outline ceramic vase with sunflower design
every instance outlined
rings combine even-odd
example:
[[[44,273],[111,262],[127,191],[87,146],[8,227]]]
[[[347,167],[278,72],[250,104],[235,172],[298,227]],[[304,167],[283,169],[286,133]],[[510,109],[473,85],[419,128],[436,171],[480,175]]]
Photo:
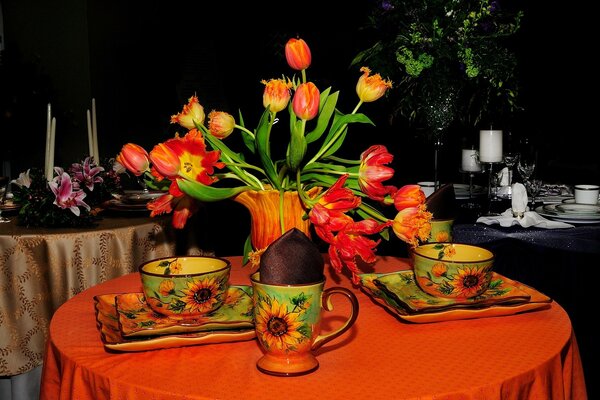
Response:
[[[350,290],[340,287],[332,287],[324,290],[325,280],[313,283],[296,285],[286,285],[266,284],[260,282],[260,273],[254,273],[251,277],[253,289],[255,328],[258,341],[265,353],[257,362],[257,368],[263,373],[279,376],[294,376],[306,374],[316,370],[320,365],[312,352],[347,331],[354,323],[358,314],[359,306],[356,297]],[[324,311],[333,311],[330,298],[334,295],[342,295],[349,301],[351,310],[346,320],[337,330],[321,335],[321,318]]]
[[[431,231],[427,243],[434,242],[452,242],[453,237],[452,234],[452,228],[454,223],[454,219],[433,219],[430,221],[431,227]]]

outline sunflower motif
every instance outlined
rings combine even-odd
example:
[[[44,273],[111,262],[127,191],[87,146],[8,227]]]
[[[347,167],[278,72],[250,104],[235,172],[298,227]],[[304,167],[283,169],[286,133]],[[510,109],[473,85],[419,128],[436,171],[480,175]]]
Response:
[[[164,279],[166,280],[161,281],[158,288],[160,294],[165,297],[174,294],[175,285],[173,281],[169,279]]]
[[[265,348],[269,349],[274,347],[280,350],[289,351],[297,350],[298,345],[307,338],[303,332],[308,328],[299,320],[301,313],[288,313],[287,305],[279,303],[276,299],[270,299],[270,301],[262,301],[258,306],[258,312],[255,318],[256,329]]]
[[[180,273],[183,267],[182,263],[180,262],[176,259],[170,265],[170,273],[172,274],[176,274]]]
[[[454,246],[450,245],[446,246],[444,246],[443,252],[445,257],[449,258],[453,257],[456,253],[456,250]]]
[[[458,273],[453,276],[453,280],[449,283],[455,288],[455,292],[458,296],[468,298],[478,295],[483,289],[489,279],[489,273],[483,270],[480,270],[476,268],[465,267],[464,269],[458,269]]]
[[[435,277],[440,277],[445,276],[448,270],[448,268],[446,264],[442,262],[436,262],[432,267],[432,272]]]
[[[440,231],[436,233],[435,240],[437,242],[447,242],[449,239],[449,233],[446,231]]]
[[[187,288],[182,290],[183,295],[179,300],[184,303],[184,309],[192,313],[202,313],[211,310],[215,304],[221,300],[220,288],[221,284],[213,277],[201,281],[191,282],[187,282]]]
[[[224,302],[224,305],[229,305],[233,306],[237,304],[242,298],[245,295],[243,291],[239,289],[237,290],[230,289],[227,293],[227,296]]]

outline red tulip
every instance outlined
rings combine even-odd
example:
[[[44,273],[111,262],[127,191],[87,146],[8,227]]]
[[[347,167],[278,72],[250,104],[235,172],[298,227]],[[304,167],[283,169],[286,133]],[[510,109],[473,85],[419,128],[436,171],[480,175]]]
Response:
[[[155,169],[163,176],[172,179],[177,176],[180,169],[180,159],[170,148],[163,143],[160,143],[154,147],[149,156]]]
[[[294,95],[292,102],[292,108],[297,117],[304,120],[311,120],[318,114],[320,101],[320,93],[317,87],[311,81],[298,86]]]
[[[128,170],[137,176],[144,174],[149,168],[149,160],[147,151],[139,145],[132,143],[128,143],[123,146],[121,151],[115,160],[122,165]]]
[[[298,39],[292,38],[286,43],[285,48],[285,53],[287,62],[290,67],[296,70],[301,70],[305,69],[309,67],[311,63],[311,53],[310,49],[306,43],[303,39]]]
[[[361,154],[361,162],[358,174],[358,182],[362,192],[366,194],[373,200],[383,201],[386,195],[395,191],[397,189],[393,186],[384,186],[382,182],[393,177],[394,173],[394,169],[384,166],[393,160],[393,155],[388,152],[386,147],[381,145],[374,145]]]

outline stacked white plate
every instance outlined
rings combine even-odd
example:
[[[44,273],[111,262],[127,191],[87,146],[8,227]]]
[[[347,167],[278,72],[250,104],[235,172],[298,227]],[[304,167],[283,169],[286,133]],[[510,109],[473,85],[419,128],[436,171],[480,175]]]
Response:
[[[469,199],[469,184],[462,184],[454,183],[453,185],[455,193],[455,199]],[[473,185],[473,190],[472,197],[476,197],[488,194],[487,193],[487,188],[479,185]]]
[[[569,223],[577,223],[581,224],[590,223],[600,223],[600,204],[595,205],[574,203],[574,201],[569,199],[559,204],[547,204],[537,207],[535,211],[539,214],[547,218]]]

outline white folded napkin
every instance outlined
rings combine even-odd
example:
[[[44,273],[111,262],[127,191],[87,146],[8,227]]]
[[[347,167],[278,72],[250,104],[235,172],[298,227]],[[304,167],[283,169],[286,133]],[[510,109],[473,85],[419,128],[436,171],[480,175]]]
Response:
[[[520,183],[514,183],[512,186],[511,208],[512,208],[513,215],[518,216],[516,215],[522,216],[527,210],[527,206],[528,200],[527,193],[526,189],[524,185]]]
[[[488,225],[497,224],[504,227],[509,227],[515,225],[520,225],[523,227],[531,227],[553,229],[572,228],[574,225],[562,222],[549,220],[545,218],[533,211],[525,211],[522,218],[517,218],[513,216],[513,209],[508,209],[500,215],[496,216],[483,216],[478,218],[476,222],[479,223],[483,223]]]

